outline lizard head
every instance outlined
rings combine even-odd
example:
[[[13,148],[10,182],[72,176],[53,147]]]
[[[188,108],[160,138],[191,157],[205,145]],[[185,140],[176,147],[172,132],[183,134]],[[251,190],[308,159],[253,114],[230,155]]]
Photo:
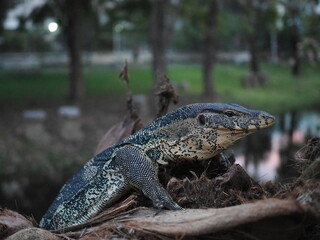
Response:
[[[171,159],[179,158],[190,159],[207,159],[211,158],[231,145],[236,141],[250,134],[273,125],[275,122],[275,117],[265,112],[256,110],[251,110],[236,104],[207,103],[188,105],[176,110],[178,120],[170,124],[167,130],[171,134],[166,144],[170,145],[168,154]]]

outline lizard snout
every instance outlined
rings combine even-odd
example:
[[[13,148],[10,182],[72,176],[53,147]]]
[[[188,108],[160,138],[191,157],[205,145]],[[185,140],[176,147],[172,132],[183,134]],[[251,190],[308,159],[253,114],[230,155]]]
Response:
[[[261,112],[259,116],[259,120],[260,128],[263,128],[271,126],[275,123],[275,117],[272,115],[265,112]]]

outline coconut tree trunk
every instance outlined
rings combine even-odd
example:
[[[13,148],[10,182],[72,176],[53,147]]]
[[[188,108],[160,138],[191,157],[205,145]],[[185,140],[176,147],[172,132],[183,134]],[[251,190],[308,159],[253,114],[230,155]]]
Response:
[[[82,66],[82,43],[81,39],[82,13],[82,1],[78,0],[66,0],[67,7],[68,25],[66,29],[67,31],[67,37],[69,60],[69,71],[70,76],[69,99],[73,101],[77,101],[83,97],[85,93]]]
[[[203,61],[203,96],[206,98],[210,97],[211,98],[216,98],[216,94],[214,89],[213,78],[214,60],[216,48],[215,35],[215,30],[217,18],[218,10],[218,4],[217,0],[209,0],[208,3],[209,4],[206,19],[206,30],[204,38]]]

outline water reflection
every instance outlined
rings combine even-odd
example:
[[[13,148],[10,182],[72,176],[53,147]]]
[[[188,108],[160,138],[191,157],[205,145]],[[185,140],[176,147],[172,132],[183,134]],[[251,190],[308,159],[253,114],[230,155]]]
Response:
[[[273,181],[280,181],[284,182],[288,181],[297,175],[296,169],[294,165],[294,153],[305,144],[308,139],[313,136],[320,136],[320,113],[315,111],[310,112],[291,112],[278,117],[276,125],[271,129],[262,131],[249,136],[239,143],[234,147],[236,158],[236,162],[243,166],[253,178],[260,182]]]

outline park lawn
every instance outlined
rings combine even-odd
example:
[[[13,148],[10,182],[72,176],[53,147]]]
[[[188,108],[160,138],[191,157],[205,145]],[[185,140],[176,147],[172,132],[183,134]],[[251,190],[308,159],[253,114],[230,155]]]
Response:
[[[246,65],[217,64],[215,68],[214,73],[214,86],[221,102],[232,102],[242,104],[249,107],[257,108],[276,113],[281,113],[293,110],[299,110],[319,103],[320,97],[320,67],[303,66],[303,75],[298,79],[292,77],[289,66],[262,64],[262,71],[268,78],[268,85],[264,88],[258,88],[244,89],[241,85],[241,77],[249,72]],[[66,99],[68,90],[68,72],[67,68],[60,67],[58,68],[46,68],[33,73],[27,72],[23,72],[19,73],[15,72],[0,71],[0,103],[10,102],[19,103],[25,103],[31,101],[51,100],[53,101]],[[118,77],[121,66],[117,67],[109,68],[101,66],[87,66],[84,71],[86,89],[89,96],[100,97],[106,95],[115,95],[124,94],[125,90],[125,84],[120,81]],[[181,95],[187,95],[196,96],[201,94],[202,88],[202,82],[201,80],[202,70],[200,65],[180,65],[177,64],[169,66],[168,75],[172,82],[178,84],[181,82],[187,83],[188,87],[179,93]],[[142,66],[129,67],[129,77],[131,81],[132,89],[135,94],[148,94],[152,89],[152,75],[149,65]]]
[[[316,67],[304,66],[303,71],[303,76],[297,79],[293,77],[289,68],[285,66],[265,64],[262,65],[262,72],[268,77],[268,83],[266,87],[262,88],[252,88],[246,89],[241,86],[241,77],[248,73],[248,68],[244,65],[226,65],[220,64],[215,67],[214,75],[215,83],[215,87],[219,97],[219,101],[224,102],[231,102],[241,104],[249,107],[261,109],[274,113],[282,113],[294,110],[299,110],[319,104],[320,100],[320,69]],[[188,79],[188,74],[191,83],[190,92],[197,93],[201,93],[201,70],[200,66],[196,67],[186,67],[174,67],[169,73],[171,78],[178,81],[182,79]]]

